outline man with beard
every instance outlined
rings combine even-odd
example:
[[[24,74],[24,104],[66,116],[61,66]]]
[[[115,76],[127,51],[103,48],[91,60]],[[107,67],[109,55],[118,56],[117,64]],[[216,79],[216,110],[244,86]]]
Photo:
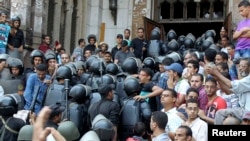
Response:
[[[46,53],[47,50],[51,50],[50,45],[51,41],[51,37],[48,35],[43,35],[42,40],[43,38],[43,41],[41,45],[40,45],[38,49],[44,53]]]

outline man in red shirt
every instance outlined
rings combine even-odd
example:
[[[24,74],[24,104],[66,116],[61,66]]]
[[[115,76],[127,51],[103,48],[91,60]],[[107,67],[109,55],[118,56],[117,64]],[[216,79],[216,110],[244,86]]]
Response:
[[[214,120],[216,112],[221,109],[226,109],[227,107],[226,101],[221,97],[216,95],[217,87],[217,81],[213,78],[207,78],[205,84],[205,90],[208,97],[208,102],[206,106],[206,110],[205,111],[201,110],[199,110],[199,117],[205,121],[209,124],[214,124]]]
[[[51,39],[49,35],[43,35],[42,40],[43,38],[43,41],[41,45],[39,46],[39,50],[40,50],[44,53],[46,53],[47,50],[52,49],[50,47]]]

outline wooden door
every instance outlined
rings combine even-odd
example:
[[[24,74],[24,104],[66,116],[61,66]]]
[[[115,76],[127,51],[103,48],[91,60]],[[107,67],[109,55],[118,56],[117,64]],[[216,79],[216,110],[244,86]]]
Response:
[[[144,25],[145,32],[145,36],[146,40],[150,40],[150,35],[152,30],[156,27],[160,28],[161,32],[161,40],[165,40],[165,32],[164,27],[161,23],[157,23],[157,22],[146,17],[143,17]]]
[[[232,29],[233,31],[232,26],[232,12],[231,12],[229,13],[228,13],[224,20],[223,26],[227,29],[228,33],[228,36],[231,41],[232,39]]]

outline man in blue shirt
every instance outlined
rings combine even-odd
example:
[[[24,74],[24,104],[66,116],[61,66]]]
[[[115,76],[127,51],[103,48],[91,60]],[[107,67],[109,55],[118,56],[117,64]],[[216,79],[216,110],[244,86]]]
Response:
[[[44,64],[39,64],[36,68],[36,73],[31,74],[28,79],[26,83],[26,87],[24,93],[25,104],[24,109],[27,110],[33,110],[37,116],[43,105],[43,101],[45,97],[46,93],[48,87],[51,82],[50,77],[50,76],[45,74],[47,74],[47,66]],[[35,101],[34,108],[32,105],[32,101],[35,100],[34,103]],[[35,98],[37,99],[34,99]]]
[[[0,12],[0,54],[2,54],[6,53],[7,43],[8,37],[11,29],[9,25],[7,24],[6,23],[7,13],[3,12]]]

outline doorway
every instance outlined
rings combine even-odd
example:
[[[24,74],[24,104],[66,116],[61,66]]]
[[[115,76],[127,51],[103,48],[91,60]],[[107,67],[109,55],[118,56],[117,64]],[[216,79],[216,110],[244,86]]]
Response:
[[[181,35],[182,35],[186,36],[188,33],[192,33],[196,38],[197,39],[199,37],[208,30],[212,30],[212,29],[216,31],[216,36],[214,40],[215,43],[219,40],[220,36],[220,30],[223,25],[223,22],[200,22],[198,23],[165,23],[163,24],[164,28],[166,34],[165,35],[169,32],[170,29],[173,29],[176,33],[178,37]]]

